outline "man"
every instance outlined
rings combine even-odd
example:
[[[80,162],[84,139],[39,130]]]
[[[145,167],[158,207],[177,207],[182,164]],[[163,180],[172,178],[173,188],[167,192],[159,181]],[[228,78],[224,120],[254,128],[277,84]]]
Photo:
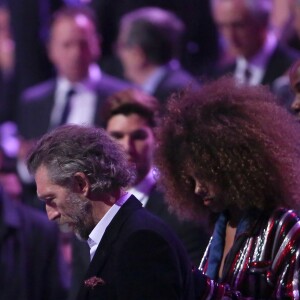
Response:
[[[10,198],[4,191],[4,187],[0,186],[0,254],[1,264],[0,287],[0,300],[9,300],[65,300],[67,295],[69,284],[67,270],[60,251],[60,241],[58,228],[49,222],[43,213],[21,204],[20,202]]]
[[[155,145],[155,138],[154,129],[157,124],[156,118],[159,110],[159,106],[158,102],[155,98],[135,89],[130,89],[116,93],[109,98],[104,108],[104,125],[108,133],[118,141],[126,151],[129,161],[135,165],[137,175],[134,182],[128,188],[130,193],[134,194],[147,209],[162,219],[173,228],[185,246],[190,258],[197,267],[204,251],[209,238],[205,226],[196,225],[191,222],[180,221],[175,215],[170,213],[165,205],[163,193],[157,187],[156,178],[153,160]],[[203,219],[202,224],[206,223]]]
[[[299,125],[287,111],[274,103],[274,96],[263,87],[251,87],[240,84],[229,78],[224,78],[205,85],[197,93],[187,92],[170,102],[158,132],[157,164],[161,173],[160,178],[165,185],[167,203],[176,210],[178,214],[193,219],[199,219],[204,214],[211,214],[215,223],[215,229],[200,266],[198,282],[198,299],[298,299],[300,287],[299,274],[300,225],[299,210],[300,151],[298,142],[300,138]]]
[[[178,92],[188,87],[198,87],[198,83],[191,75],[181,68],[178,58],[180,54],[180,48],[184,30],[184,26],[180,19],[170,12],[159,8],[151,7],[147,7],[132,11],[124,15],[120,22],[119,32],[117,40],[118,54],[124,69],[125,77],[140,87],[146,92],[156,97],[162,104],[173,92]]]
[[[141,203],[133,196],[125,192],[124,188],[130,184],[133,174],[124,154],[115,142],[102,129],[76,125],[66,125],[56,129],[42,137],[33,150],[28,159],[29,170],[34,174],[39,198],[44,201],[49,219],[55,221],[61,225],[68,225],[82,239],[87,240],[90,247],[91,262],[79,293],[78,299],[185,299],[194,299],[190,265],[185,252],[180,243],[168,228],[157,218],[142,208]]]
[[[109,95],[128,86],[122,81],[102,73],[95,63],[100,54],[99,39],[96,30],[94,17],[92,12],[88,8],[82,7],[66,7],[56,12],[54,16],[50,31],[48,50],[49,57],[57,72],[57,77],[51,80],[29,89],[24,92],[21,101],[19,123],[19,130],[22,137],[27,140],[38,138],[48,130],[64,123],[74,123],[90,125],[96,124],[100,125],[99,112],[103,103]]]
[[[260,84],[267,85],[276,90],[276,79],[284,75],[290,66],[296,59],[300,57],[299,53],[292,51],[291,49],[285,48],[279,44],[275,35],[270,28],[270,15],[272,8],[272,0],[211,0],[213,16],[222,38],[230,53],[235,57],[233,63],[230,63],[219,70],[217,75],[222,75],[228,73],[232,73],[235,78],[240,82],[251,85],[256,85]]]
[[[28,0],[21,1],[17,0],[1,0],[0,3],[0,88],[0,123],[4,121],[17,121],[18,103],[21,92],[25,89],[37,83],[50,78],[53,74],[53,70],[46,53],[45,43],[49,34],[49,23],[52,15],[57,9],[63,5],[64,0],[40,0],[36,1]]]

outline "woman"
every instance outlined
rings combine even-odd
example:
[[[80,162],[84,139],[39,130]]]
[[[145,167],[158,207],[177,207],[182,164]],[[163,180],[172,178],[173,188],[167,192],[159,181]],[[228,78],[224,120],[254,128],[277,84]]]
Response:
[[[230,299],[299,299],[300,240],[300,224],[298,216],[292,209],[298,209],[300,190],[300,149],[298,144],[300,131],[299,124],[282,108],[276,105],[272,95],[262,87],[244,87],[225,77],[217,81],[205,85],[197,92],[186,92],[169,100],[167,112],[158,131],[157,165],[160,170],[162,183],[165,187],[169,206],[182,217],[199,220],[209,210],[216,221],[212,238],[200,265],[200,273],[198,277],[198,292],[201,299],[221,299],[226,296]]]

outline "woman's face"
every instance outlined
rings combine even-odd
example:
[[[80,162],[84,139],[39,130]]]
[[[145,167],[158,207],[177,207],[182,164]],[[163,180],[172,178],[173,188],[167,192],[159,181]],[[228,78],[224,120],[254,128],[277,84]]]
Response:
[[[193,172],[189,172],[187,176],[185,176],[186,184],[189,184],[193,189],[194,194],[196,198],[197,199],[202,202],[202,204],[211,210],[212,212],[217,213],[221,212],[225,209],[225,205],[221,198],[221,190],[219,186],[218,188],[218,185],[214,183],[204,179],[200,179],[200,176],[195,175]]]

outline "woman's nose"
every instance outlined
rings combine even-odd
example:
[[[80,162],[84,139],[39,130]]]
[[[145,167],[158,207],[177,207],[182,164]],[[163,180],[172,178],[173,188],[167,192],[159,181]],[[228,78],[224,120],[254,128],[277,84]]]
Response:
[[[195,180],[195,187],[194,192],[196,195],[200,195],[207,194],[207,188],[197,180]]]

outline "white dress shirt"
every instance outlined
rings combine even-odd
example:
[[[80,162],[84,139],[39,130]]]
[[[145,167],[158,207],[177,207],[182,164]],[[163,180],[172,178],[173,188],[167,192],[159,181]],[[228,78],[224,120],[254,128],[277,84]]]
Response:
[[[151,168],[147,175],[141,182],[127,190],[129,193],[134,195],[141,203],[144,208],[149,199],[149,195],[152,189],[156,182],[155,177],[156,177],[155,170]]]
[[[70,112],[65,123],[69,124],[92,125],[94,124],[95,111],[97,103],[97,95],[95,91],[95,87],[100,84],[101,76],[101,70],[96,64],[92,64],[89,69],[89,73],[86,79],[76,83],[72,83],[67,79],[63,77],[58,78],[55,92],[54,97],[54,106],[51,113],[51,127],[55,127],[60,122],[62,115],[63,109],[65,105],[66,97],[67,92],[72,88],[75,90],[75,94],[71,97],[70,101]]]
[[[92,260],[98,246],[99,245],[104,234],[106,229],[109,225],[123,204],[127,201],[130,196],[130,194],[129,193],[125,193],[122,197],[119,198],[116,202],[107,212],[104,216],[98,223],[95,227],[90,234],[88,239],[87,242],[90,248],[90,260]]]

